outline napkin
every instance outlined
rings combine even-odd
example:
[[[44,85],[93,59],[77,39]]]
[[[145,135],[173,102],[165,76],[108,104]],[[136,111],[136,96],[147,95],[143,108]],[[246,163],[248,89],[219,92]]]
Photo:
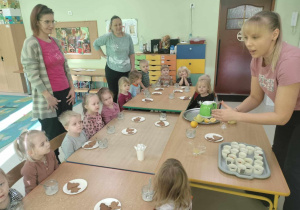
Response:
[[[144,151],[146,149],[146,145],[142,144],[136,144],[138,145],[133,147],[137,150],[135,151]]]

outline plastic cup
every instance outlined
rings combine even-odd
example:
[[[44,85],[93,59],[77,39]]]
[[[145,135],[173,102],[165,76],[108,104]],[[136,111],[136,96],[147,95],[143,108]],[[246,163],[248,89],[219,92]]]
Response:
[[[124,113],[123,112],[119,112],[117,118],[119,120],[123,120],[124,118]]]
[[[177,89],[179,88],[179,83],[175,83],[174,87]]]
[[[112,134],[115,133],[115,126],[113,125],[107,125],[107,132],[108,134]]]
[[[186,131],[186,137],[192,139],[190,138],[195,138],[196,134],[196,129],[192,128],[187,128]]]
[[[144,159],[144,150],[137,150],[137,158],[139,161],[143,161]]]
[[[45,191],[46,195],[53,195],[58,192],[58,182],[56,180],[52,179],[47,181],[43,184]]]
[[[192,152],[194,156],[196,156],[202,154],[206,151],[206,146],[202,145],[198,142],[192,142]]]
[[[149,185],[146,185],[142,187],[142,199],[145,201],[149,202],[153,200],[154,191],[153,190],[151,185],[149,188]]]
[[[186,91],[184,92],[189,92],[190,91],[190,87],[188,86],[186,86],[184,90]]]
[[[167,114],[165,113],[160,113],[160,120],[162,121],[166,121],[167,119]]]
[[[169,95],[169,99],[174,99],[175,97],[174,93],[170,93]]]
[[[222,156],[225,160],[227,158],[229,153],[230,153],[230,151],[226,149],[223,149],[222,152]]]
[[[107,138],[103,138],[103,139],[98,140],[99,148],[104,149],[108,147],[108,139]]]
[[[228,167],[231,172],[236,172],[237,170],[237,166],[234,164],[229,164]]]
[[[253,170],[253,166],[251,164],[247,163],[246,162],[245,167],[246,165],[245,174],[250,175],[252,174]]]

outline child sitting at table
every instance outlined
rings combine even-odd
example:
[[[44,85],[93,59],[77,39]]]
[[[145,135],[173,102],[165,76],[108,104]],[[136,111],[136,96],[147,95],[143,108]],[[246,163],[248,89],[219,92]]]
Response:
[[[212,92],[211,85],[211,79],[209,75],[205,74],[198,78],[198,81],[196,85],[196,89],[195,94],[199,94],[197,96],[193,98],[189,106],[188,105],[188,109],[196,108],[200,108],[200,104],[199,103],[206,101],[213,101],[214,99],[214,93]]]
[[[161,75],[158,80],[158,83],[161,85],[167,86],[169,85],[173,85],[173,80],[171,76],[169,74],[169,66],[167,65],[162,65],[161,68]]]
[[[4,171],[0,168],[0,209],[10,210],[15,209],[21,208],[22,206],[22,202],[23,196],[16,190],[11,188],[11,190],[9,187],[8,178]]]
[[[179,83],[180,86],[192,86],[192,83],[190,77],[190,71],[186,66],[182,66],[178,68],[177,73],[178,79],[177,77],[176,83]]]
[[[117,103],[113,102],[113,94],[108,88],[104,87],[102,87],[98,93],[99,98],[103,105],[101,113],[102,118],[106,125],[107,124],[114,118],[117,117],[117,116],[120,111],[119,105]]]
[[[192,208],[191,188],[190,187],[187,175],[182,165],[178,160],[174,159],[167,159],[163,164],[155,177],[154,182],[154,192],[155,192],[153,200],[155,201],[156,210],[169,210],[173,209],[180,210],[191,210]]]
[[[141,70],[142,76],[142,80],[141,87],[144,89],[148,88],[150,86],[149,73],[149,61],[145,60],[141,60],[140,59],[139,64]]]
[[[118,82],[119,90],[118,102],[119,106],[121,112],[122,111],[124,110],[123,105],[129,101],[132,97],[131,93],[129,92],[130,86],[130,82],[128,78],[126,77],[121,77]]]
[[[100,106],[100,102],[99,98],[97,94],[86,94],[88,95],[84,95],[82,104],[83,108],[84,117],[83,122],[83,129],[86,133],[87,139],[89,139],[104,127],[105,125],[100,114],[99,113]]]
[[[130,87],[129,92],[131,93],[132,97],[134,97],[138,94],[140,93],[141,85],[140,85],[141,83],[142,75],[139,71],[135,70],[134,70],[129,73],[129,79],[131,84]]]
[[[87,140],[87,138],[85,132],[83,131],[83,127],[82,123],[81,114],[75,112],[70,110],[64,112],[59,116],[59,120],[64,127],[67,132],[67,133],[61,145],[61,147],[65,156],[65,160],[66,159],[82,146]]]
[[[50,175],[52,174],[52,172],[58,168],[58,162],[54,153],[50,148],[50,144],[48,139],[43,131],[33,130],[29,130],[31,131],[26,131],[21,134],[14,142],[14,148],[19,157],[26,160],[24,165],[21,170],[21,174],[23,175],[23,179],[25,188],[26,195],[40,183]]]

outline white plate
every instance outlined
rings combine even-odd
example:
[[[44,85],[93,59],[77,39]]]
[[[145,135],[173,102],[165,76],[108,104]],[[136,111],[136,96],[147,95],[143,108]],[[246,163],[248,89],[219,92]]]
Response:
[[[185,97],[186,96],[182,96],[178,98],[182,99],[180,100],[190,100],[191,98],[190,96],[189,99],[184,99]]]
[[[73,70],[78,72],[81,71],[85,71],[85,69],[77,68],[78,69],[73,69]]]
[[[101,204],[103,203],[108,206],[110,206],[110,205],[113,201],[118,202],[119,202],[118,206],[120,206],[119,210],[120,208],[121,210],[121,203],[120,201],[114,198],[106,198],[100,201],[95,205],[94,210],[101,210],[100,207]]]
[[[133,117],[131,120],[134,122],[135,122],[137,121],[134,121],[135,119],[139,117],[140,119],[141,117],[140,121],[137,122],[143,122],[144,120],[145,122],[145,118],[140,116],[135,116],[137,117]]]
[[[162,121],[166,124],[165,125],[164,127],[170,126],[168,125],[171,124],[167,121]],[[160,126],[158,123],[161,121],[157,121],[156,123],[155,121],[155,125],[159,127],[163,127],[164,126]]]
[[[181,89],[185,89],[187,87],[183,86],[182,85]]]
[[[92,72],[97,71],[94,69],[88,69],[85,71]]]
[[[180,93],[178,92],[183,93],[183,90],[173,90],[174,93]]]
[[[82,145],[82,148],[85,149],[89,150],[94,149],[99,147],[99,145],[97,141],[96,140],[96,144],[92,147],[90,148],[84,148],[84,146],[90,142],[92,141],[88,141]]]
[[[155,88],[156,91],[160,91],[165,89],[164,88]]]
[[[152,95],[162,95],[162,92],[152,92]]]
[[[205,139],[209,141],[207,138],[212,138],[214,134],[215,135],[221,137],[222,137],[222,139],[215,141],[211,141],[214,142],[220,142],[224,140],[223,136],[219,135],[221,134],[211,133],[209,133],[205,135]]]
[[[63,192],[69,195],[74,195],[82,192],[83,191],[87,188],[87,181],[83,179],[75,179],[68,182],[75,183],[79,183],[78,189],[79,188],[81,189],[77,192],[73,193],[71,193],[71,191],[67,189],[67,184],[69,183],[66,183],[63,187]]]
[[[141,100],[144,102],[148,102],[150,101],[145,101],[145,99],[148,99],[152,101],[154,100],[151,98],[145,98]]]
[[[122,130],[122,133],[126,135],[132,135],[136,133],[137,133],[137,129],[133,128],[129,128],[131,129],[135,129],[133,130],[133,134],[130,134],[127,132],[126,131],[127,128],[126,128]]]

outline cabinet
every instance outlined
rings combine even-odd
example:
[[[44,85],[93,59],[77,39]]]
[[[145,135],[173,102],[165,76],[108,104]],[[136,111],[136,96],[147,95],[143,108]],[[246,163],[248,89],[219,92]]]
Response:
[[[191,77],[193,85],[196,85],[197,80],[200,75],[205,73],[205,55],[206,45],[204,44],[194,44],[182,45],[178,44],[177,47],[177,69],[182,66],[186,66],[191,72]]]
[[[136,54],[135,57],[135,66],[137,70],[140,70],[139,65],[139,61],[145,59],[149,61],[149,74],[150,84],[156,83],[156,82],[161,75],[161,66],[164,65],[168,65],[169,67],[169,75],[172,76],[174,83],[176,82],[176,55],[162,54]]]
[[[0,92],[14,92],[23,93],[27,92],[26,83],[24,76],[24,74],[16,73],[14,72],[19,72],[23,70],[20,59],[22,47],[26,36],[25,35],[24,24],[12,24],[10,25],[0,24],[0,35],[1,33],[0,40]]]

